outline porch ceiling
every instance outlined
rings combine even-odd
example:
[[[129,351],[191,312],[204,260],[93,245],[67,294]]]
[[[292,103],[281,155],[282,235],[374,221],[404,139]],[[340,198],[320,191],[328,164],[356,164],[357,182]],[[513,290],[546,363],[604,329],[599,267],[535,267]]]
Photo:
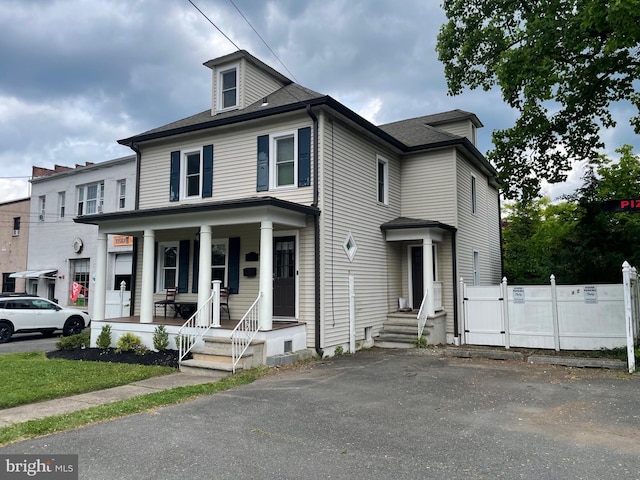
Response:
[[[148,229],[156,230],[197,227],[204,225],[216,226],[255,223],[265,220],[269,220],[282,225],[300,228],[306,226],[306,217],[320,215],[317,208],[282,200],[272,197],[253,197],[239,200],[212,202],[147,209],[89,215],[73,218],[76,223],[99,225],[101,233],[127,233],[131,234]]]
[[[385,237],[387,241],[399,241],[423,239],[425,237],[430,237],[434,240],[438,241],[442,241],[443,232],[454,232],[458,229],[452,226],[436,221],[409,218],[405,217],[396,217],[398,218],[385,223],[380,226],[381,230],[385,233]]]

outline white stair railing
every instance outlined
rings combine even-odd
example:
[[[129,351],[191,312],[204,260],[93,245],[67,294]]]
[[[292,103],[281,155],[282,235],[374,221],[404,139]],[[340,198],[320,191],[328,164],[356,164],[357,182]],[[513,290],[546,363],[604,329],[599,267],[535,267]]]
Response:
[[[232,350],[232,369],[234,374],[237,365],[248,348],[251,342],[255,337],[260,328],[259,319],[259,304],[262,293],[259,293],[259,295],[234,329],[231,334]]]
[[[428,317],[427,304],[428,290],[426,290],[417,316],[418,324],[418,342],[421,339],[426,322]]]
[[[214,308],[219,310],[220,294],[219,290],[214,289],[211,295],[179,329],[176,340],[178,344],[179,356],[180,363],[184,358],[193,348],[209,331],[214,325],[212,319]]]

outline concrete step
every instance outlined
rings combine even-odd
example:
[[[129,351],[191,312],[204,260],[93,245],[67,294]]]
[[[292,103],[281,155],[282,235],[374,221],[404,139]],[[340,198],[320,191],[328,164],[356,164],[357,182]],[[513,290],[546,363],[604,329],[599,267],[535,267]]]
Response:
[[[417,337],[417,332],[418,330],[416,325],[411,326],[399,325],[391,325],[384,323],[380,334],[400,334],[413,335]]]
[[[408,343],[403,342],[399,342],[385,341],[376,339],[374,343],[375,347],[383,348],[398,349],[405,349],[416,348],[416,345]]]
[[[206,353],[192,352],[192,358],[196,360],[207,362],[220,363],[232,363],[233,360],[231,355],[213,355]],[[253,353],[246,353],[242,356],[241,363],[245,359],[253,356]]]
[[[192,351],[195,353],[199,353],[212,355],[231,356],[232,352],[231,338],[205,337],[203,346],[194,348]],[[252,354],[254,353],[254,349],[264,344],[264,340],[256,340],[254,339],[249,346],[245,355]]]
[[[231,363],[223,363],[191,359],[188,360],[185,360],[180,363],[180,371],[186,373],[197,375],[216,377],[221,377],[220,372],[232,372],[233,368]],[[236,368],[236,371],[242,370],[243,366],[239,364]]]

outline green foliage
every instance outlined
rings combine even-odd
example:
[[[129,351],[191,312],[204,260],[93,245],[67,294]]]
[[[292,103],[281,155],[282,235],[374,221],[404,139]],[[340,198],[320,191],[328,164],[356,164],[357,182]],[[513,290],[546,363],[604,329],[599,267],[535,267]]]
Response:
[[[626,212],[618,213],[603,212],[599,205],[602,201],[613,199],[640,198],[640,159],[632,153],[631,147],[625,146],[618,150],[622,157],[616,162],[602,156],[586,172],[583,185],[576,193],[553,205],[547,197],[526,203],[517,202],[506,207],[503,228],[504,273],[510,284],[548,284],[550,274],[555,274],[557,283],[569,284],[580,283],[619,283],[621,279],[621,266],[625,260],[634,266],[640,266],[640,249],[636,248],[637,240],[640,236],[640,215]]]
[[[420,337],[413,342],[416,346],[416,347],[420,349],[428,347],[427,346],[427,342],[426,338],[422,335]]]
[[[120,352],[137,351],[143,347],[142,343],[142,339],[138,336],[130,332],[127,332],[118,339],[116,351]]]
[[[103,349],[107,349],[111,347],[112,338],[111,331],[111,325],[107,324],[102,327],[100,334],[96,337],[96,344],[97,348]]]
[[[168,348],[169,344],[169,335],[164,325],[157,325],[154,331],[153,338],[153,345],[155,350],[160,351],[164,351]]]
[[[640,75],[640,11],[637,0],[619,0],[611,3],[598,0],[567,1],[507,2],[500,0],[444,0],[443,5],[448,21],[441,28],[436,49],[444,67],[450,95],[460,94],[465,88],[489,90],[496,86],[500,88],[503,99],[520,115],[513,127],[493,132],[494,150],[488,155],[500,172],[507,198],[533,198],[538,194],[541,180],[545,179],[552,183],[564,180],[573,160],[597,161],[599,151],[604,145],[600,135],[601,129],[616,126],[610,111],[611,103],[627,99],[640,111],[640,96],[633,84]],[[640,134],[640,114],[629,118],[636,132]]]
[[[339,345],[335,347],[334,351],[334,355],[336,356],[340,356],[344,354],[344,350],[342,346],[340,345]]]
[[[61,337],[59,341],[55,343],[58,350],[73,350],[79,348],[85,348],[89,347],[90,343],[90,334],[87,332],[83,332],[83,333],[72,335],[65,337]]]
[[[0,355],[0,409],[88,392],[123,385],[154,376],[176,372],[173,368],[133,364],[53,359],[48,359],[43,352],[30,352],[28,353],[6,354]]]

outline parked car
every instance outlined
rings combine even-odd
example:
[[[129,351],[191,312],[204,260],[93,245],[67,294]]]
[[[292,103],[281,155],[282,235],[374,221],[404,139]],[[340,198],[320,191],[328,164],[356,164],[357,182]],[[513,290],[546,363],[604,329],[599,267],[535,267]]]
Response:
[[[15,332],[41,332],[46,335],[52,335],[56,330],[60,330],[66,336],[79,333],[90,324],[90,317],[88,312],[73,308],[65,308],[47,299],[27,294],[1,294],[0,299],[0,344],[8,341]]]

